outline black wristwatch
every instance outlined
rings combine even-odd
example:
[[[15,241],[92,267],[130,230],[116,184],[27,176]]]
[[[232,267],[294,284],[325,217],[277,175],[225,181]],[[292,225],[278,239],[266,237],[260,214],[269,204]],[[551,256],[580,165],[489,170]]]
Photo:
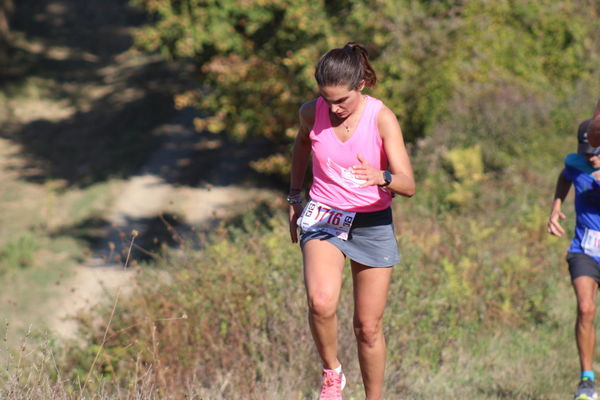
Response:
[[[378,186],[384,187],[389,185],[392,181],[392,175],[390,171],[386,170],[384,172],[383,170],[383,175],[385,183]]]
[[[286,201],[291,205],[295,204],[299,204],[302,203],[302,198],[300,194],[300,193],[291,195],[289,195],[286,197]]]

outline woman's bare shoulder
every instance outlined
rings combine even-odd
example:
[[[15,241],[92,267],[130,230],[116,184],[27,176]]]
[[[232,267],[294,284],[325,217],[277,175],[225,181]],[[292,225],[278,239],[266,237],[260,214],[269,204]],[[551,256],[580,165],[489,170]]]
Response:
[[[390,134],[401,134],[400,126],[397,118],[394,112],[384,104],[378,114],[377,119],[377,123],[381,137],[385,137]]]
[[[388,123],[392,121],[396,121],[397,123],[397,118],[396,116],[391,109],[384,104],[382,104],[381,108],[377,116],[378,122],[381,123]]]
[[[304,125],[310,126],[314,123],[316,111],[317,98],[303,103],[300,107],[299,112],[299,116]]]

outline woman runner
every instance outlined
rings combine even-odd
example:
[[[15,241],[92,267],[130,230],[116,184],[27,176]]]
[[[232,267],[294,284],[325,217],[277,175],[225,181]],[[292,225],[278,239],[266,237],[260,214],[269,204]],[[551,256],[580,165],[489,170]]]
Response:
[[[337,350],[337,326],[336,311],[341,290],[342,274],[346,256],[350,259],[353,280],[354,308],[353,322],[363,383],[367,400],[381,400],[384,383],[385,345],[382,322],[393,265],[399,262],[400,258],[392,222],[391,202],[394,193],[408,197],[416,193],[413,173],[399,124],[394,113],[379,100],[361,93],[364,88],[374,86],[377,80],[365,47],[351,41],[342,48],[331,49],[317,63],[315,76],[321,96],[303,104],[299,111],[300,127],[293,149],[290,191],[288,197],[291,242],[298,242],[297,227],[301,229],[300,242],[303,258],[305,284],[309,309],[309,326],[323,365],[323,380],[319,400],[341,399],[345,380]],[[311,153],[313,178],[308,204],[303,209],[301,191]]]

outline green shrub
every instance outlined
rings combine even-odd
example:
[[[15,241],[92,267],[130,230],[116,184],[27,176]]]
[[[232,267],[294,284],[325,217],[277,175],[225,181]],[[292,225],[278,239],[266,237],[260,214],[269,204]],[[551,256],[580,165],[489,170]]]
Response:
[[[34,264],[36,252],[40,247],[38,239],[33,233],[28,232],[8,241],[4,246],[0,252],[0,271],[3,272],[30,267]]]

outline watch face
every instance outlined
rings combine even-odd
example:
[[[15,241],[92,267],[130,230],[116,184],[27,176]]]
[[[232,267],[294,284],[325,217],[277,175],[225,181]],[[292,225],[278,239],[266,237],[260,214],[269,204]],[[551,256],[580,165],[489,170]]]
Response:
[[[384,171],[384,174],[385,186],[389,185],[391,183],[392,179],[391,173],[388,171]]]
[[[300,195],[295,195],[293,196],[289,195],[286,197],[286,201],[290,204],[298,204],[302,202],[302,199]]]

